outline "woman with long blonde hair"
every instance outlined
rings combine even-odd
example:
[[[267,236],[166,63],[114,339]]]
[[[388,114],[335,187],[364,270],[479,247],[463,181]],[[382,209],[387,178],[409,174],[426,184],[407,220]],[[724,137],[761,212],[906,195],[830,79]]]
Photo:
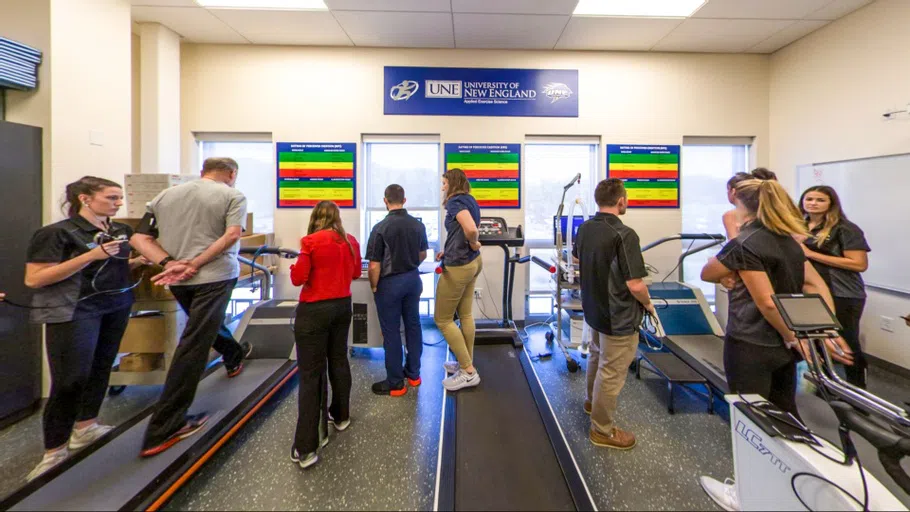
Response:
[[[798,355],[807,353],[807,345],[800,343],[786,326],[772,299],[773,294],[817,293],[821,295],[833,311],[833,300],[826,284],[808,260],[794,236],[807,236],[808,232],[799,211],[785,190],[777,181],[752,179],[736,183],[734,199],[738,217],[745,220],[736,238],[730,240],[717,256],[707,263],[701,274],[702,280],[717,283],[736,272],[744,284],[735,286],[731,293],[724,349],[724,363],[727,381],[731,393],[760,395],[779,408],[799,419],[795,398],[797,382],[796,367]],[[703,475],[699,481],[707,494],[724,510],[740,510],[734,486]],[[832,356],[846,364],[853,364],[850,349],[842,338],[832,342]]]
[[[318,462],[317,449],[328,443],[328,422],[338,431],[344,431],[350,424],[350,395],[352,382],[347,350],[347,338],[352,317],[351,282],[361,276],[360,248],[356,239],[344,231],[338,206],[330,201],[321,201],[312,211],[306,237],[302,237],[300,254],[296,263],[291,266],[291,280],[294,285],[302,287],[294,326],[299,374],[299,412],[294,445],[291,452],[291,459],[305,469]],[[329,381],[332,388],[332,401],[329,405],[326,398]]]
[[[434,319],[457,361],[445,363],[446,373],[452,375],[443,381],[443,386],[449,391],[456,391],[463,388],[477,386],[480,382],[480,377],[473,363],[473,352],[475,333],[475,325],[473,317],[473,297],[476,280],[483,268],[480,253],[479,232],[477,225],[480,220],[480,209],[474,197],[470,195],[470,184],[462,169],[452,169],[443,174],[442,181],[442,190],[446,210],[445,223],[447,234],[443,252],[438,253],[436,260],[443,260],[443,272],[437,284]],[[454,316],[457,311],[460,327],[454,323]]]
[[[805,254],[828,285],[833,296],[836,316],[844,329],[844,337],[853,352],[855,365],[845,367],[847,382],[862,388],[866,387],[866,363],[859,338],[860,322],[866,299],[865,286],[861,275],[868,267],[868,253],[870,248],[862,230],[855,224],[849,221],[842,209],[838,194],[832,187],[822,185],[810,187],[800,197],[800,210],[808,224],[810,234],[803,246]]]

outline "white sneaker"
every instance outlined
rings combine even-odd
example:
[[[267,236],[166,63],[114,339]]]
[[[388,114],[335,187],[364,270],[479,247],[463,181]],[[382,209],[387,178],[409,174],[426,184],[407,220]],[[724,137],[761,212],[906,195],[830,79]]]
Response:
[[[446,373],[449,375],[455,374],[460,368],[459,362],[455,361],[448,361],[443,364]]]
[[[26,481],[30,482],[62,463],[69,457],[69,452],[66,447],[51,454],[45,454],[41,461],[39,463],[26,477]]]
[[[469,373],[465,370],[459,369],[455,374],[448,378],[444,379],[442,383],[446,390],[451,391],[456,391],[468,387],[473,387],[479,385],[481,379],[478,372]]]
[[[86,428],[80,429],[74,429],[68,444],[70,450],[79,450],[92,444],[113,430],[114,427],[95,423]]]
[[[317,463],[319,459],[317,454],[314,452],[308,454],[304,457],[301,458],[297,450],[292,448],[291,460],[295,463],[299,464],[301,468],[305,469],[310,467]]]
[[[335,430],[339,432],[346,430],[350,425],[351,423],[350,419],[349,419],[342,422],[337,422],[333,420],[331,420],[331,422]]]
[[[734,480],[728,478],[723,483],[711,477],[701,476],[699,481],[703,489],[714,502],[724,510],[730,512],[736,512],[741,510],[737,494]]]

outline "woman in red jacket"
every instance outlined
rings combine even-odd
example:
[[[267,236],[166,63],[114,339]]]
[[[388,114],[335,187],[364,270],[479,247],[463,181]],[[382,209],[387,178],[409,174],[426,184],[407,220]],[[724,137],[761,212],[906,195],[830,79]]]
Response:
[[[318,462],[317,449],[328,443],[327,427],[330,420],[336,430],[342,431],[349,426],[349,406],[352,383],[347,351],[347,338],[352,317],[351,282],[361,276],[361,260],[359,244],[354,237],[345,233],[337,205],[330,201],[321,201],[312,211],[307,234],[301,241],[301,250],[297,263],[291,266],[291,281],[296,286],[302,286],[295,324],[295,335],[299,376],[298,422],[291,459],[305,469]],[[326,368],[332,389],[332,403],[327,407],[327,395]]]

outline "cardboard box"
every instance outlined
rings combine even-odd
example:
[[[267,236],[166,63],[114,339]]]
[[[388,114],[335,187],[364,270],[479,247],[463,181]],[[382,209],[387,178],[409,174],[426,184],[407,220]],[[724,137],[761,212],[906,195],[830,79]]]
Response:
[[[147,300],[175,300],[173,295],[165,286],[156,285],[151,282],[152,277],[163,271],[162,267],[155,265],[149,265],[135,269],[131,272],[132,282],[142,279],[142,282],[133,289],[134,297],[138,301]]]
[[[132,317],[129,322],[127,328],[120,345],[119,353],[153,353],[160,354],[165,352],[167,332],[165,315],[161,314]]]
[[[275,238],[273,233],[267,234],[254,234],[242,237],[239,242],[241,248],[257,248],[264,245],[270,247],[275,245]],[[273,267],[279,265],[279,258],[275,255],[261,255],[256,259],[256,263],[268,267]],[[250,275],[253,269],[248,265],[241,263],[240,273],[241,277]],[[250,260],[252,255],[240,255]]]
[[[135,353],[121,357],[119,364],[119,371],[124,372],[149,372],[163,368],[163,354],[157,353]]]
[[[254,225],[254,214],[251,212],[247,214],[246,219],[243,228],[243,233],[249,235],[255,234]]]

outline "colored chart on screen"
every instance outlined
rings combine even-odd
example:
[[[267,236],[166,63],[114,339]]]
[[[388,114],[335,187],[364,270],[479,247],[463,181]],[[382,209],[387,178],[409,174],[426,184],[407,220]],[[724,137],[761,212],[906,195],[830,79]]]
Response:
[[[357,205],[355,200],[356,180],[356,143],[277,143],[278,195],[278,208],[312,208],[321,201],[328,200],[335,202],[340,208],[353,208]]]
[[[458,168],[464,171],[471,185],[471,192],[481,208],[520,208],[520,144],[445,144],[446,170]]]
[[[607,145],[607,155],[608,177],[623,179],[628,195],[629,207],[648,208],[679,208],[680,168],[680,145],[664,146],[638,145]]]

